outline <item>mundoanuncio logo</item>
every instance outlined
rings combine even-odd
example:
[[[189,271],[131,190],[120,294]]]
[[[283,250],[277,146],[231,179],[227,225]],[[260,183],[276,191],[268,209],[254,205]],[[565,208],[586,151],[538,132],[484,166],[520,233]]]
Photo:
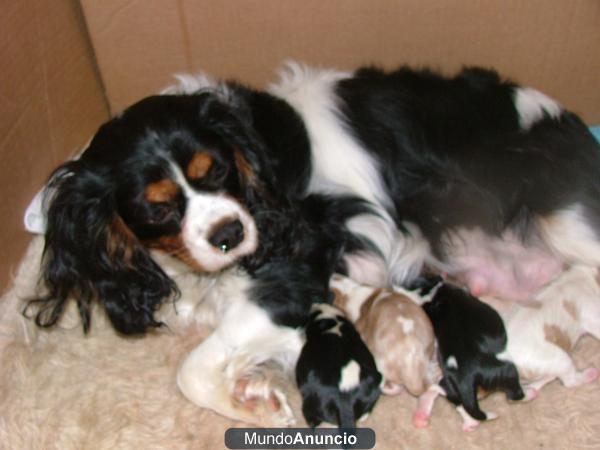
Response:
[[[306,428],[231,428],[225,432],[225,445],[230,449],[349,449],[369,449],[375,446],[375,434],[373,430],[368,428],[345,429],[329,428],[320,428],[316,429]]]

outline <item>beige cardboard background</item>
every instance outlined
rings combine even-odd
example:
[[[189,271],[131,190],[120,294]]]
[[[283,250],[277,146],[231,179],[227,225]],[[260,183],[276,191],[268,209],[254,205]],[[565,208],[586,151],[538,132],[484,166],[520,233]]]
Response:
[[[172,73],[203,70],[218,77],[227,78],[233,77],[259,87],[273,79],[275,70],[284,59],[293,58],[315,65],[349,70],[367,62],[392,68],[404,63],[429,65],[452,72],[464,64],[495,67],[504,74],[521,82],[539,88],[582,115],[589,123],[600,123],[600,0],[466,0],[450,1],[428,0],[156,0],[81,0],[112,110],[117,111],[141,97],[154,92],[170,82]]]
[[[23,212],[35,193],[43,184],[52,169],[81,146],[107,117],[107,108],[95,69],[78,2],[71,0],[20,0],[1,2],[0,27],[0,59],[2,66],[0,73],[0,153],[2,162],[0,179],[2,231],[0,235],[0,288],[5,288],[30,237],[23,228]]]

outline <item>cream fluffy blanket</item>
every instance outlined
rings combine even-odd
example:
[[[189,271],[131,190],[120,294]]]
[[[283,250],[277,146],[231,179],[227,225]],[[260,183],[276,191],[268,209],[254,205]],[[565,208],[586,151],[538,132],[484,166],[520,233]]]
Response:
[[[40,330],[21,316],[22,299],[34,293],[42,244],[41,238],[34,238],[14,282],[14,287],[0,300],[0,449],[33,449],[224,449],[223,435],[227,428],[244,424],[232,422],[188,402],[178,391],[175,381],[176,370],[183,356],[210,331],[196,324],[181,324],[141,338],[124,338],[116,335],[99,313],[95,315],[91,332],[85,337],[72,314],[52,330]],[[497,394],[484,400],[481,407],[499,413],[499,420],[482,424],[474,433],[462,433],[460,417],[446,401],[441,398],[436,404],[430,427],[419,431],[411,426],[411,415],[417,401],[407,394],[382,398],[364,425],[375,429],[378,449],[534,449],[600,449],[600,382],[568,390],[556,381],[543,389],[539,398],[530,403],[509,405],[502,395]],[[579,366],[600,365],[600,342],[586,336],[576,347],[575,357]],[[202,281],[182,274],[180,280],[184,299],[200,298],[205,287]],[[300,426],[304,426],[298,409],[299,401],[290,382],[290,390]],[[164,314],[173,314],[172,305],[166,305]]]

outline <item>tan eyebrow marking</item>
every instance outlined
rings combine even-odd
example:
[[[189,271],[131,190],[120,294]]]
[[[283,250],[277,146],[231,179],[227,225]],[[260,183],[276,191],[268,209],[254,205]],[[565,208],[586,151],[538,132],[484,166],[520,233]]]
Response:
[[[177,195],[179,191],[179,187],[177,183],[172,180],[168,179],[164,179],[159,181],[148,184],[145,189],[145,197],[147,201],[154,203],[159,203],[168,202],[174,200]]]
[[[186,174],[189,179],[194,180],[198,180],[204,177],[208,172],[212,166],[214,161],[212,156],[206,152],[198,152],[193,156],[188,165],[186,170]]]

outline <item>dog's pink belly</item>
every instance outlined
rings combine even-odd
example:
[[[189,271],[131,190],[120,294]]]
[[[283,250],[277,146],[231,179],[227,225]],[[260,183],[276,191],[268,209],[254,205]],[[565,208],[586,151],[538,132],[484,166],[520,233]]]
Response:
[[[530,298],[542,287],[558,275],[562,269],[562,265],[552,260],[544,260],[538,265],[529,265],[516,261],[513,267],[499,266],[491,262],[483,262],[479,267],[471,269],[461,274],[460,278],[474,296],[480,296],[487,295],[502,299],[520,301],[524,301]]]
[[[506,236],[502,239],[482,238],[481,233],[476,233],[475,239],[461,242],[460,252],[453,254],[449,259],[453,277],[466,286],[474,296],[491,296],[501,299],[520,301],[525,301],[531,298],[533,294],[564,270],[564,263],[547,250],[537,246],[525,246],[512,236]],[[468,234],[464,238],[472,235]]]

